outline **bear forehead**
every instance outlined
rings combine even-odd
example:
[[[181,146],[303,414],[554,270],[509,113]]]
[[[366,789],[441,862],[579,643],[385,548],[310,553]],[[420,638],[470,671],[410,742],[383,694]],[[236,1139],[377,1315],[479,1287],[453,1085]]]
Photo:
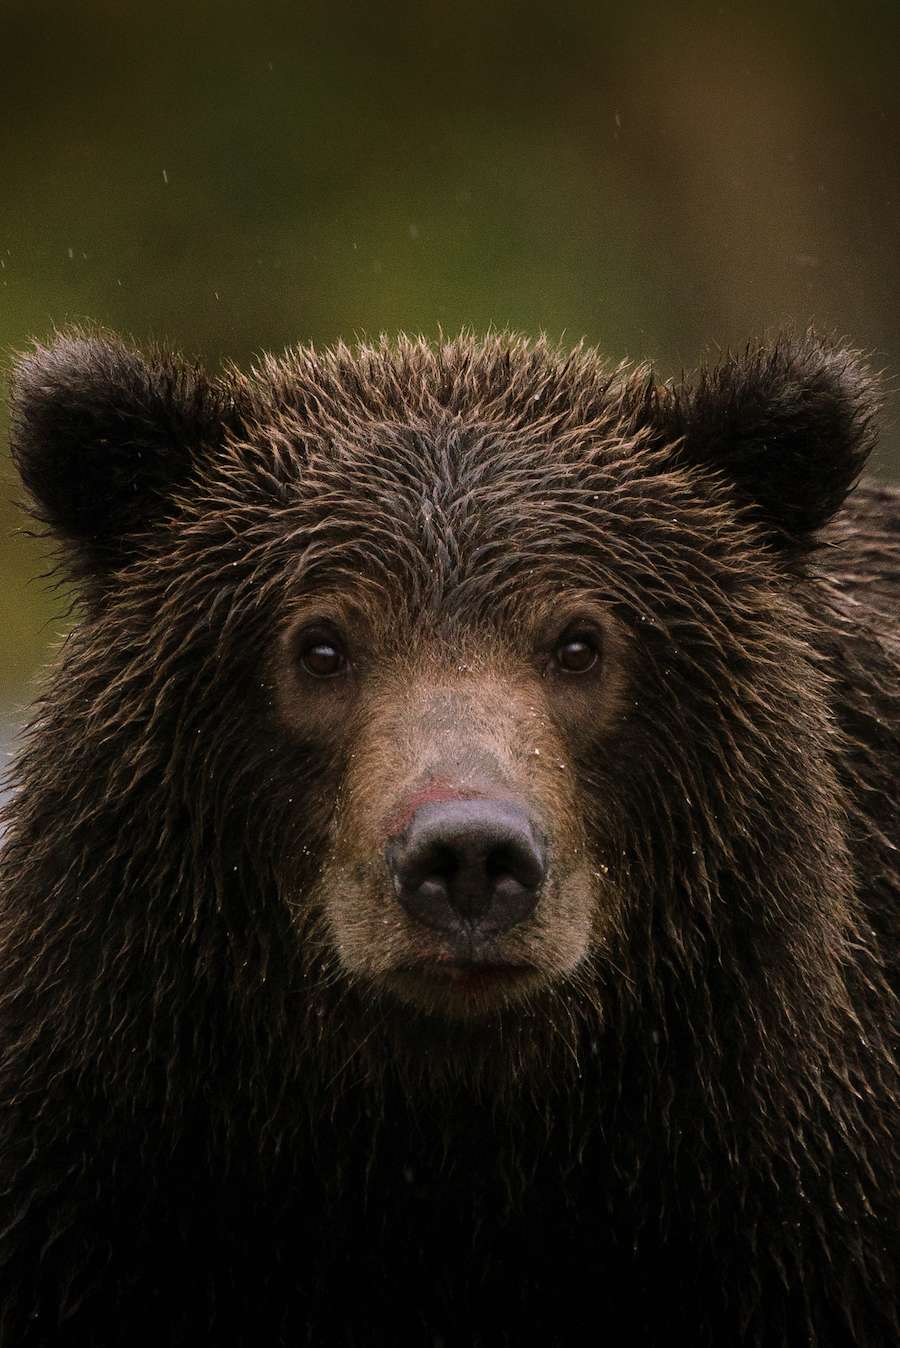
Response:
[[[390,521],[397,527],[434,533],[450,530],[475,535],[509,523],[528,535],[575,520],[600,503],[601,482],[593,481],[587,467],[568,460],[550,442],[536,443],[524,435],[511,434],[502,428],[412,428],[399,425],[378,428],[363,442],[325,443],[297,450],[302,460],[296,498],[311,514],[326,520],[350,511],[360,524]],[[614,486],[608,481],[604,495]]]
[[[571,496],[601,464],[626,463],[651,434],[635,422],[632,405],[646,386],[646,372],[608,372],[576,351],[561,363],[545,347],[500,349],[491,341],[474,346],[460,341],[440,350],[403,341],[396,350],[367,351],[355,357],[342,347],[318,357],[301,349],[280,361],[269,360],[252,381],[255,435],[248,436],[252,454],[270,458],[273,474],[295,477],[299,499],[336,511],[345,506],[365,513],[402,512],[405,524],[436,510],[455,521],[484,516],[485,509],[512,507],[521,528],[546,516],[559,520]]]
[[[687,477],[671,472],[653,476],[654,456],[637,438],[627,439],[591,427],[559,439],[518,426],[404,423],[395,420],[337,435],[296,427],[289,436],[277,425],[277,443],[283,477],[269,526],[282,554],[302,563],[295,572],[298,586],[348,590],[376,581],[430,606],[491,600],[495,606],[517,593],[520,600],[573,587],[611,589],[610,571],[623,564],[639,519],[642,555],[649,559],[654,547],[654,528],[682,553],[709,548],[713,537],[695,493],[689,491],[697,521],[686,518]],[[257,461],[270,453],[265,433],[244,451]]]

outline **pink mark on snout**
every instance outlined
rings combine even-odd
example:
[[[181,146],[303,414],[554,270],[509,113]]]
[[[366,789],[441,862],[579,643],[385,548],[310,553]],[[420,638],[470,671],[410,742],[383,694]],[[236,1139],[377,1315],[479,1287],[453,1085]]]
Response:
[[[388,838],[397,837],[405,831],[417,810],[424,805],[442,801],[484,799],[489,798],[489,793],[482,790],[454,787],[449,779],[436,777],[429,780],[427,785],[401,800],[395,808],[386,818],[384,824],[386,834]]]

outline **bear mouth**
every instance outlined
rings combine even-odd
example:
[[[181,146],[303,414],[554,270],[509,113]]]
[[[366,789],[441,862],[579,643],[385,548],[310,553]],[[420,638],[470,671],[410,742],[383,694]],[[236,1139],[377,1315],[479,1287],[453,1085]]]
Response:
[[[534,964],[490,959],[459,958],[450,955],[394,966],[386,980],[395,994],[405,1001],[426,1009],[442,1006],[452,1014],[465,1017],[494,1009],[515,1000],[542,980],[541,972]]]

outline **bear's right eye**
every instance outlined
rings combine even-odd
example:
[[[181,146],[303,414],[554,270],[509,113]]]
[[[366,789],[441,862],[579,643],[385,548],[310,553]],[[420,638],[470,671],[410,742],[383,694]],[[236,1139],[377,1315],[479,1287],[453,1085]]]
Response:
[[[349,667],[347,656],[339,640],[330,635],[314,634],[307,637],[300,645],[298,655],[300,666],[310,676],[319,679],[332,678],[345,673]]]

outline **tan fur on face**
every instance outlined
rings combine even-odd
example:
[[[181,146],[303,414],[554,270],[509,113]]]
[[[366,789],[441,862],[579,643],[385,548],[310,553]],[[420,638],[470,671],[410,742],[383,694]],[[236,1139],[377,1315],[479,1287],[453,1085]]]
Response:
[[[532,661],[495,643],[472,640],[454,650],[434,639],[402,657],[385,658],[386,634],[376,638],[370,629],[363,655],[364,619],[357,620],[358,666],[349,689],[316,689],[325,728],[338,698],[353,704],[341,748],[343,764],[328,854],[309,904],[323,911],[342,968],[347,974],[381,986],[425,1009],[467,1018],[524,995],[552,979],[572,974],[609,925],[614,902],[599,862],[588,853],[583,819],[578,808],[570,740],[561,721],[552,683]],[[426,978],[420,969],[451,958],[447,937],[418,923],[397,901],[385,849],[424,800],[447,797],[508,799],[524,809],[547,846],[548,874],[535,913],[520,925],[492,937],[485,953],[492,962],[528,966],[523,978],[475,989]],[[294,675],[288,666],[281,679],[281,706],[288,722],[310,712],[291,692]],[[551,630],[547,613],[534,627],[539,636]],[[571,679],[574,700],[590,694]],[[603,704],[604,692],[592,681],[594,701]],[[333,599],[316,611],[337,612]],[[610,662],[609,688],[619,681]]]

